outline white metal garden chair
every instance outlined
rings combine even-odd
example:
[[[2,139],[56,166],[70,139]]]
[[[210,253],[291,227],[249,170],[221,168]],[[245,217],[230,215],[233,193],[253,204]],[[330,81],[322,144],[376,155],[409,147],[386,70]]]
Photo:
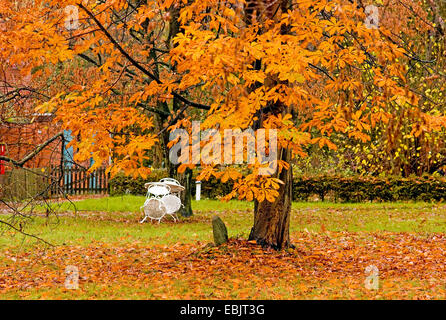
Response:
[[[158,220],[158,224],[167,212],[166,208],[164,204],[161,200],[163,196],[170,194],[170,188],[163,183],[154,183],[146,183],[145,186],[147,189],[146,199],[144,204],[141,208],[144,213],[144,218],[139,222],[142,223],[148,218],[152,220]]]
[[[166,214],[171,215],[175,222],[177,221],[176,212],[181,208],[182,204],[178,194],[185,189],[182,187],[177,180],[170,178],[165,178],[157,182],[146,183],[145,186],[147,190],[146,200],[142,208],[145,216],[140,223],[143,223],[148,217],[152,220],[158,220],[159,224],[161,220]]]
[[[158,224],[160,221],[164,216],[166,213],[166,209],[164,205],[161,201],[160,199],[154,198],[147,198],[142,208],[145,215],[145,216],[142,221],[139,222],[142,223],[148,218],[152,220],[158,220]]]

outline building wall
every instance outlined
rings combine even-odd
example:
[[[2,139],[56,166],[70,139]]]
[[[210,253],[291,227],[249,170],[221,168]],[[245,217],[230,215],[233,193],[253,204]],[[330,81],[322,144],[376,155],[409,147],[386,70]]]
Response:
[[[35,115],[35,100],[32,91],[26,90],[35,86],[30,74],[22,74],[20,71],[21,66],[0,60],[0,97],[4,101],[0,105],[0,143],[6,146],[6,156],[15,160],[20,160],[35,149],[38,145],[46,141],[60,131],[57,125],[51,123],[52,115]],[[26,163],[25,167],[34,168],[48,167],[51,164],[56,164],[60,162],[61,154],[61,138],[52,143],[33,159]],[[7,170],[12,168],[6,167]]]

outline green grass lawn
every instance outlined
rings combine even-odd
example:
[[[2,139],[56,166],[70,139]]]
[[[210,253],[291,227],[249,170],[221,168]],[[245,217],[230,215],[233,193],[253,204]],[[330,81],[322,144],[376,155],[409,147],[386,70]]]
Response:
[[[135,212],[139,211],[142,204],[144,203],[145,197],[143,196],[124,195],[122,196],[108,197],[87,199],[73,202],[66,201],[56,204],[51,204],[52,208],[58,212],[71,211],[93,211],[116,212]],[[326,209],[372,209],[370,210],[381,209],[399,210],[408,209],[424,209],[428,208],[441,207],[441,204],[428,203],[424,202],[402,202],[380,203],[373,203],[369,202],[363,203],[344,203],[322,202],[293,202],[292,209],[305,209],[309,208]],[[192,200],[193,211],[207,211],[214,210],[218,211],[229,210],[246,210],[254,208],[252,202],[233,200],[227,202],[216,200],[203,199],[199,201]]]
[[[166,216],[160,224],[153,222],[139,223],[142,217],[140,207],[144,202],[144,197],[126,195],[117,197],[107,197],[55,204],[52,208],[58,213],[47,218],[41,216],[35,217],[29,225],[28,232],[35,234],[55,245],[68,244],[87,245],[93,241],[116,242],[126,242],[141,241],[148,244],[155,243],[163,244],[181,242],[212,241],[211,217],[218,214],[227,225],[230,237],[247,237],[253,222],[252,206],[251,202],[233,200],[226,202],[215,200],[192,201],[192,206],[195,213],[191,218],[182,218],[180,223],[174,223],[170,216]],[[443,204],[421,203],[359,203],[355,204],[316,202],[293,203],[290,228],[291,232],[304,230],[318,232],[324,229],[329,231],[372,232],[377,231],[430,233],[435,232],[446,232],[446,208]],[[19,246],[35,243],[34,239],[7,232],[0,239],[0,246]]]
[[[87,199],[78,201],[71,202],[65,201],[59,204],[54,203],[51,205],[52,209],[58,212],[71,211],[71,212],[78,211],[93,211],[116,212],[140,212],[140,207],[144,204],[145,198],[144,196],[123,195],[123,196],[108,197]],[[206,199],[198,201],[193,200],[193,209],[198,211],[221,210],[230,210],[235,209],[246,210],[252,208],[253,206],[251,202],[241,201],[234,201],[226,202],[215,200],[207,200]]]

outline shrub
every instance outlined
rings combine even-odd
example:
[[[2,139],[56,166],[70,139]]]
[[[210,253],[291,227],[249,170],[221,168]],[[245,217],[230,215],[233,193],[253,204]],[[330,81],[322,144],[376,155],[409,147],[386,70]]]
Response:
[[[160,180],[160,179],[168,177],[167,171],[160,169],[153,169],[150,175],[147,179],[143,179],[140,177],[136,179],[122,175],[118,175],[113,178],[109,180],[109,192],[110,196],[122,195],[122,194],[145,195],[147,190],[144,188],[144,184],[148,182],[155,182]]]
[[[120,195],[128,193],[135,195],[146,195],[146,190],[143,185],[148,182],[155,182],[160,180],[160,179],[168,177],[167,169],[153,169],[151,173],[147,179],[127,177],[123,175],[119,175],[110,180],[109,185],[109,194],[112,196]],[[203,198],[216,199],[229,193],[232,189],[234,183],[222,183],[213,177],[210,180],[202,182],[201,191],[201,197]],[[198,172],[194,171],[193,176],[194,182]],[[193,188],[192,195],[195,196],[195,188]]]
[[[293,195],[293,200],[307,200],[310,196],[318,195],[321,200],[324,200],[329,193],[334,201],[351,202],[376,201],[400,201],[411,200],[434,201],[443,201],[446,197],[446,179],[442,178],[426,177],[411,177],[407,178],[397,177],[386,177],[352,176],[350,177],[321,175],[309,177],[302,176],[294,178]]]
[[[328,200],[346,202],[381,201],[405,201],[410,200],[433,201],[443,201],[446,197],[446,179],[432,176],[402,178],[390,176],[386,177],[358,176],[349,176],[317,175],[319,176],[295,176],[293,183],[293,201],[306,201],[317,195],[321,201]],[[135,179],[121,175],[111,179],[109,183],[110,195],[119,195],[127,193],[138,195],[145,195],[145,182],[157,181],[168,176],[167,171],[163,169],[154,169],[146,181],[141,178]],[[202,198],[216,199],[229,193],[232,189],[232,183],[222,183],[213,178],[208,181],[202,181],[201,193]],[[193,172],[193,180],[197,176],[197,172]],[[195,195],[195,187],[191,193]]]

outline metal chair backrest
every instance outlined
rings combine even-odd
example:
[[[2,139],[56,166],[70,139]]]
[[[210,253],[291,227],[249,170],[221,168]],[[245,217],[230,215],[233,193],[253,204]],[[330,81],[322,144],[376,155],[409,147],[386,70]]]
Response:
[[[181,207],[181,202],[180,198],[174,195],[170,194],[169,195],[163,196],[161,199],[166,209],[166,213],[169,214],[173,214],[178,211]]]
[[[152,219],[161,220],[167,212],[166,208],[164,204],[160,199],[154,198],[150,198],[145,201],[143,208],[144,212],[146,216]]]

